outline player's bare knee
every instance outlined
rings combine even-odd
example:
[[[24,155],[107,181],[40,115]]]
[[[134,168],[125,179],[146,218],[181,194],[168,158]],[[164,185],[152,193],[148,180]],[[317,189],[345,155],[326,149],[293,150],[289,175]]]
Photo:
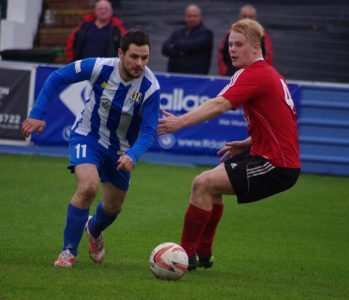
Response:
[[[92,200],[96,197],[98,190],[98,183],[97,183],[90,181],[89,182],[85,182],[81,184],[79,184],[78,189],[78,194],[79,194],[81,198],[88,200]]]
[[[206,186],[207,177],[206,172],[205,172],[195,177],[192,186],[192,190],[193,194],[201,194],[206,192],[207,190],[207,184]]]

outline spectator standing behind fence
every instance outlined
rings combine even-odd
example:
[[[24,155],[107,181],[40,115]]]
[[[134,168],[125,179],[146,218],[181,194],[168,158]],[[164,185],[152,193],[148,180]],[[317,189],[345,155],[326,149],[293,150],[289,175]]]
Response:
[[[121,20],[113,15],[113,9],[111,3],[106,0],[100,0],[96,2],[95,7],[94,14],[86,15],[83,18],[83,22],[73,29],[68,38],[66,48],[66,58],[69,63],[75,60],[93,57],[113,57],[115,56],[120,45],[120,39],[125,34],[126,30]]]
[[[231,58],[229,54],[229,44],[228,39],[229,41],[230,28],[225,35],[220,45],[218,53],[218,62],[219,74],[223,76],[232,76],[238,68],[234,67],[232,64]],[[273,65],[273,59],[271,38],[265,29],[264,29],[262,41],[262,51],[264,59],[267,62],[271,65]],[[255,7],[251,5],[245,5],[240,8],[239,19],[243,19],[248,18],[248,19],[257,20],[257,11]]]
[[[165,41],[162,48],[162,54],[169,57],[167,69],[168,72],[202,74],[208,74],[209,72],[211,61],[213,45],[213,34],[211,30],[206,27],[203,23],[201,10],[198,5],[188,5],[185,10],[185,26],[175,31],[171,34],[170,38]]]

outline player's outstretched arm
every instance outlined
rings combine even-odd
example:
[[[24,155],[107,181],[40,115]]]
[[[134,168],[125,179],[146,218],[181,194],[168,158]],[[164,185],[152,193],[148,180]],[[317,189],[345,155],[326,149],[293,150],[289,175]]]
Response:
[[[34,132],[36,132],[39,134],[41,133],[46,125],[46,123],[45,121],[32,118],[27,118],[22,124],[22,132],[25,137],[27,137]]]
[[[226,99],[220,96],[208,100],[193,110],[180,116],[176,116],[166,111],[162,111],[163,115],[163,118],[159,120],[158,129],[158,135],[161,135],[178,131],[180,129],[193,125],[198,124],[211,119],[218,116],[223,113],[232,108],[231,103]]]
[[[159,120],[157,132],[158,135],[161,135],[178,131],[180,129],[179,118],[172,114],[164,110],[161,110],[161,112],[163,116],[163,118]]]

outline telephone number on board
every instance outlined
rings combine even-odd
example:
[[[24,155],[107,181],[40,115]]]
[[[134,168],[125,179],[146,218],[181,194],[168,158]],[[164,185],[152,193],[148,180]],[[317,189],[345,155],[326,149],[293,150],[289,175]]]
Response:
[[[21,121],[21,118],[19,114],[6,114],[0,113],[0,124],[7,124],[16,125],[20,125]]]

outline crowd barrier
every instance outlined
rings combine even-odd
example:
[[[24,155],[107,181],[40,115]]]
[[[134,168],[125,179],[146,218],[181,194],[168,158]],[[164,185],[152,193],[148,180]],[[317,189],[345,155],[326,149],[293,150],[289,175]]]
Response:
[[[42,65],[19,63],[11,63],[2,61],[0,65],[0,144],[21,146],[25,145],[52,146],[63,146],[67,145],[71,127],[77,114],[83,107],[89,89],[87,81],[59,88],[56,99],[51,99],[51,106],[46,118],[47,126],[41,135],[32,134],[31,139],[24,139],[20,131],[20,127],[49,74],[59,67],[54,65]],[[348,117],[349,111],[349,85],[330,85],[324,86],[312,83],[298,82],[290,82],[289,88],[299,115],[299,123],[301,146],[301,155],[306,167],[303,171],[331,174],[349,175],[349,164],[346,154],[343,160],[338,161],[338,151],[335,151],[333,156],[337,157],[337,161],[330,159],[331,151],[327,151],[325,155],[317,151],[313,157],[311,147],[319,148],[319,142],[323,144],[327,142],[340,144],[339,151],[346,151],[348,147],[349,133]],[[227,141],[244,139],[247,135],[247,129],[242,110],[230,111],[208,122],[183,129],[176,133],[159,137],[150,150],[150,154],[160,157],[165,154],[172,155],[178,163],[181,156],[191,157],[194,162],[199,162],[198,157],[216,157],[216,153]],[[181,114],[191,110],[208,99],[217,95],[229,82],[229,78],[217,77],[176,75],[165,73],[156,73],[161,87],[161,108],[175,114]],[[337,103],[338,110],[343,120],[340,129],[348,125],[348,129],[338,130],[342,136],[336,139],[336,130],[330,131],[328,138],[318,135],[318,127],[308,128],[307,123],[321,122],[320,116],[312,121],[311,95],[319,91],[322,96],[324,89],[331,98],[319,103],[323,106],[327,105],[331,107],[330,103]],[[321,170],[321,163],[330,163],[332,167]],[[340,95],[340,105],[333,97]],[[326,127],[329,122],[324,120],[324,124],[316,125]],[[332,117],[336,120],[336,112],[331,112]],[[325,109],[325,116],[330,109]],[[338,129],[337,125],[330,125]]]

